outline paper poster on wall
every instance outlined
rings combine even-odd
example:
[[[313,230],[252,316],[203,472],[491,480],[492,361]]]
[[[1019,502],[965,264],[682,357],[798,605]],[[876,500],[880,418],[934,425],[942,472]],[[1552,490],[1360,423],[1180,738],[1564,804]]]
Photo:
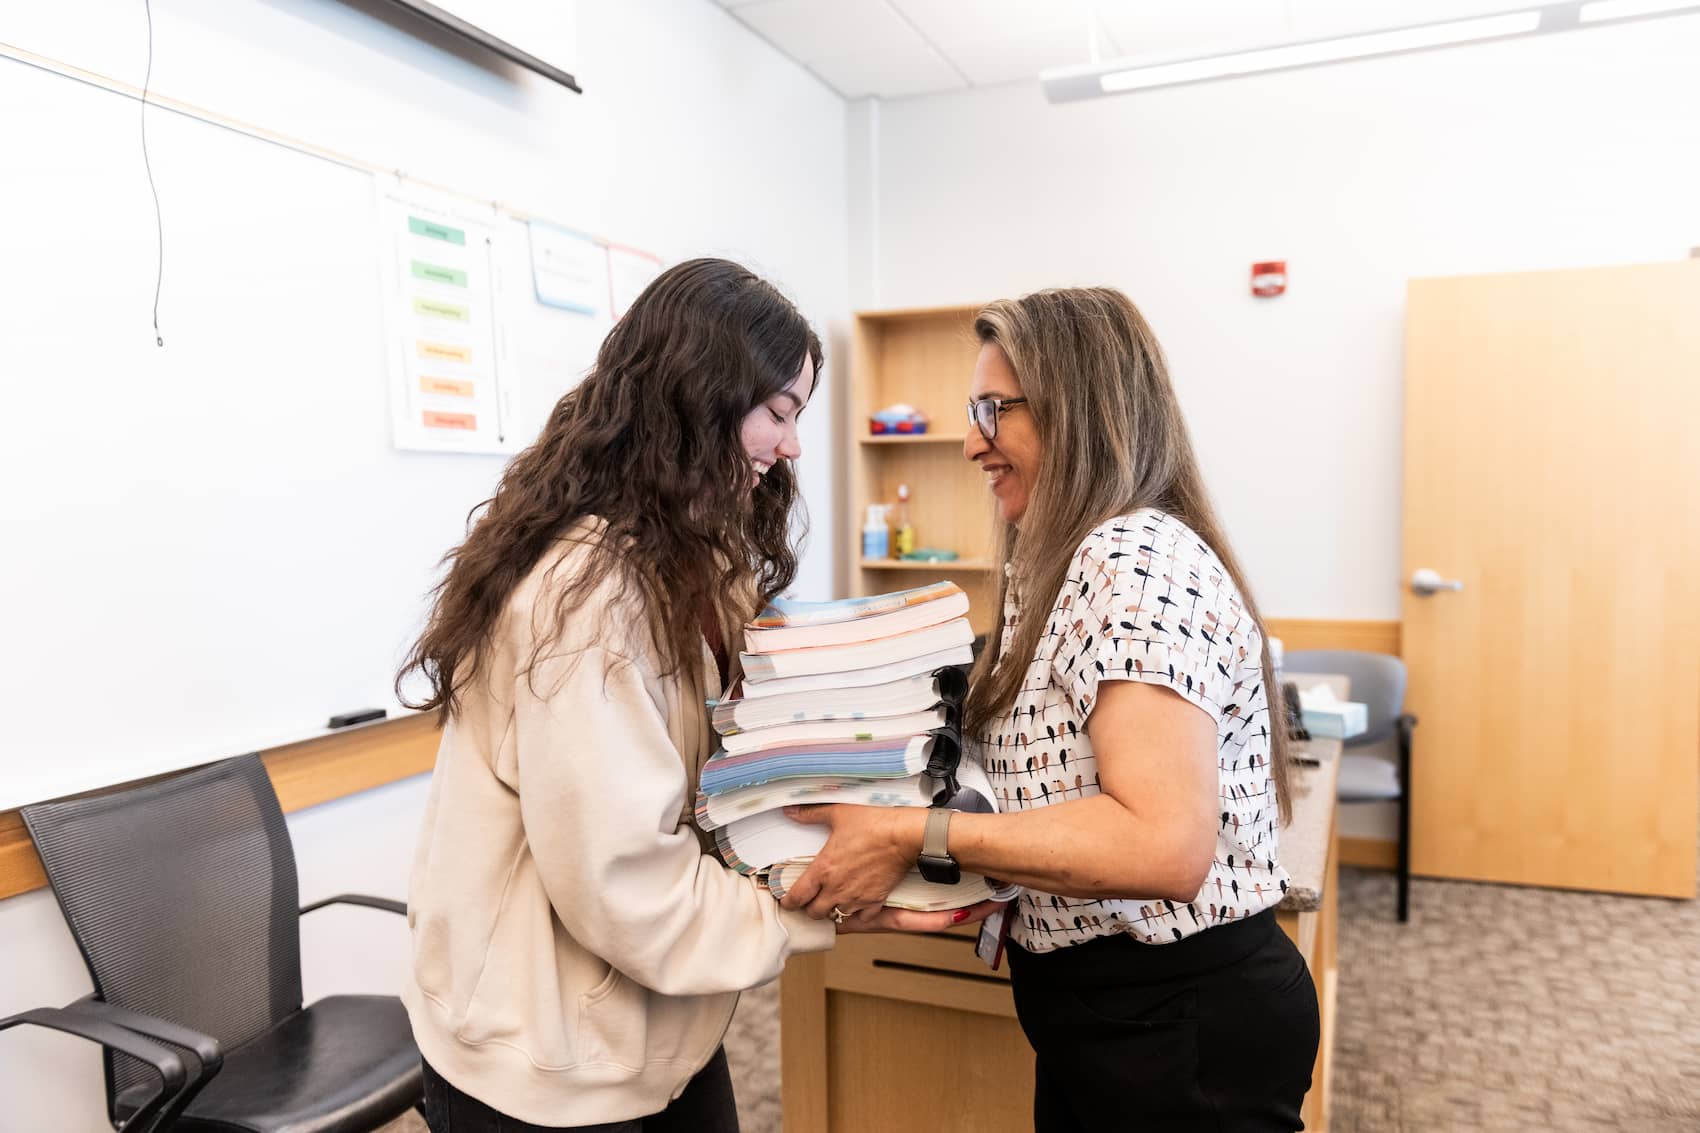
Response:
[[[589,314],[544,302],[537,296],[534,250],[530,237],[533,223],[558,232],[569,230],[549,222],[502,218],[508,241],[497,240],[502,257],[497,264],[497,278],[518,281],[514,287],[499,287],[497,318],[507,407],[512,411],[504,418],[510,432],[529,442],[542,430],[557,400],[576,386],[591,367],[612,321],[609,309],[606,251],[598,240],[590,243],[597,261],[600,292],[594,299],[596,310]]]
[[[611,305],[614,319],[621,317],[637,297],[660,272],[662,267],[661,260],[652,254],[623,246],[610,244],[607,248],[609,268]]]
[[[519,439],[508,434],[509,392],[504,386],[495,315],[499,301],[497,273],[499,226],[495,207],[419,187],[397,177],[380,178],[378,192],[385,284],[385,321],[390,378],[393,444],[400,449],[478,453],[509,453],[519,450]]]
[[[534,288],[537,302],[590,317],[605,313],[609,299],[609,261],[603,246],[591,237],[534,218],[527,226]]]

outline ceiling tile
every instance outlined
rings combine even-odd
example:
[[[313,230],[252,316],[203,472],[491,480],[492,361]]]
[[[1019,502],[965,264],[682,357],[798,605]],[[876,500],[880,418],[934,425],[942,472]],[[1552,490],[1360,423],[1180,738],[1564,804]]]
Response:
[[[1083,0],[890,0],[935,46],[948,50],[957,43],[969,42],[1014,41],[1034,32],[1063,28],[1078,28],[1084,36],[1087,19],[1087,7]]]
[[[736,16],[790,57],[810,65],[817,59],[913,50],[926,46],[918,33],[883,0],[766,0],[736,9]]]
[[[874,97],[893,98],[966,89],[968,85],[950,65],[928,46],[922,44],[916,47],[815,60],[809,63],[809,68],[846,98]]]
[[[953,43],[944,49],[952,62],[976,86],[1022,81],[1037,81],[1040,72],[1048,68],[1083,64],[1092,60],[1085,32],[1079,28],[1055,28],[1031,31],[1022,36]],[[1100,58],[1114,58],[1120,53],[1106,47]]]
[[[1264,45],[1293,38],[1285,4],[1277,0],[1097,0],[1097,12],[1124,56],[1205,54],[1213,51]]]

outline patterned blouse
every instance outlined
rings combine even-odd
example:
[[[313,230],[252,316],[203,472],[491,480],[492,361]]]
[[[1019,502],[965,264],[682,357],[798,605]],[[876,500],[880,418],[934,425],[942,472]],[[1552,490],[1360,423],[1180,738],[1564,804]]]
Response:
[[[1026,890],[1010,937],[1028,951],[1043,952],[1120,931],[1149,944],[1168,944],[1218,924],[1250,916],[1278,903],[1290,884],[1277,855],[1278,807],[1271,773],[1267,705],[1261,670],[1262,638],[1219,558],[1187,526],[1163,512],[1149,509],[1102,523],[1081,542],[1067,580],[1047,612],[1048,625],[1011,713],[979,738],[982,761],[1006,812],[1049,805],[1100,793],[1098,770],[1086,728],[1101,680],[1134,680],[1169,687],[1211,715],[1218,727],[1219,830],[1213,863],[1199,896],[1184,905],[1165,899],[1075,899]],[[1004,609],[1003,647],[1007,651],[1023,613],[1013,585]]]

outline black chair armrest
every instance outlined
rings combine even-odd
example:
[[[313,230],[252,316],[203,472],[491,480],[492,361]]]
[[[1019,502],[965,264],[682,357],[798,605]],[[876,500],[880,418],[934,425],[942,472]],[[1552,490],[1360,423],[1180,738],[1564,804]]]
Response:
[[[1397,727],[1408,733],[1416,727],[1418,723],[1418,718],[1414,715],[1409,713],[1405,713],[1398,716],[1395,722]]]
[[[208,1079],[221,1068],[223,1058],[221,1046],[216,1038],[175,1022],[108,1003],[90,995],[67,1006],[64,1010],[111,1022],[149,1038],[189,1050],[200,1064],[201,1074]]]
[[[186,1080],[159,1115],[159,1127],[166,1130],[200,1091],[221,1070],[223,1058],[221,1047],[216,1038],[175,1022],[108,1003],[90,995],[67,1006],[67,1011],[114,1024],[154,1040],[185,1049],[192,1053],[196,1065],[186,1066]]]
[[[405,916],[407,910],[405,902],[392,899],[356,894],[342,894],[315,901],[299,909],[301,916],[331,904],[346,904],[369,907]]]
[[[139,1107],[126,1123],[125,1130],[149,1133],[156,1128],[155,1120],[161,1108],[178,1095],[187,1079],[183,1059],[175,1052],[130,1029],[108,1020],[70,1008],[37,1008],[0,1019],[0,1032],[18,1025],[36,1025],[78,1036],[135,1058],[151,1066],[161,1078],[161,1090]]]

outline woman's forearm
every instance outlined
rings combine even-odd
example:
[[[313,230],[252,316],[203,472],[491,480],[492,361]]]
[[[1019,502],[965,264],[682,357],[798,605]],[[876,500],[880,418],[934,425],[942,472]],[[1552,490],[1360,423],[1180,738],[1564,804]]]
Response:
[[[1213,841],[1206,847],[1164,824],[1133,813],[1106,794],[1008,814],[955,813],[949,829],[948,850],[964,870],[1060,896],[1080,898],[1162,898],[1190,900],[1198,894],[1211,863]],[[923,811],[905,811],[898,831],[905,853],[919,854],[925,815]]]

